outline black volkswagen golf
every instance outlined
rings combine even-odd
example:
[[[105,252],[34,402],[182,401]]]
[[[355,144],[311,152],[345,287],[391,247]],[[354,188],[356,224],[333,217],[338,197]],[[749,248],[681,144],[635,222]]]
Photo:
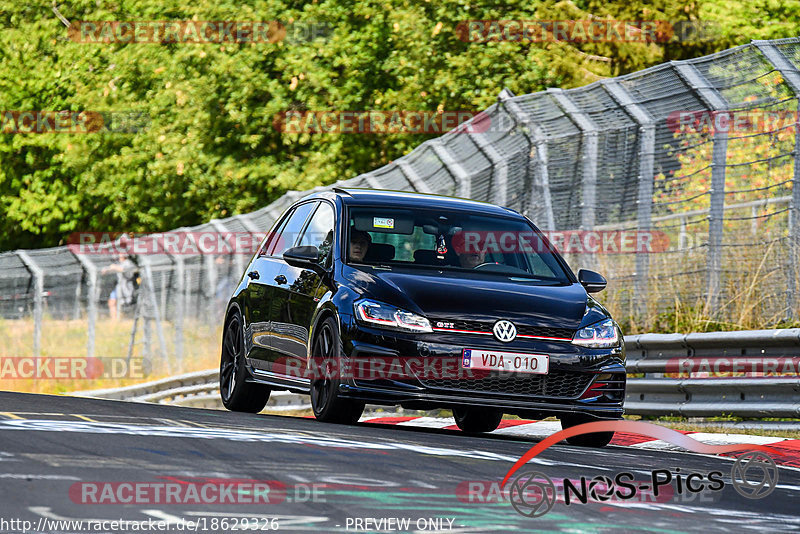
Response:
[[[398,405],[412,409],[451,408],[459,428],[470,433],[496,430],[504,413],[534,419],[557,416],[564,428],[599,419],[620,419],[625,387],[625,354],[621,332],[606,310],[588,294],[605,289],[606,280],[594,271],[580,270],[577,277],[531,221],[514,210],[476,201],[413,193],[356,189],[336,189],[309,195],[289,208],[272,228],[248,266],[227,307],[222,343],[220,388],[223,404],[232,411],[261,412],[274,389],[308,394],[317,420],[352,424],[361,417],[365,404]],[[611,432],[571,437],[572,444],[603,446],[611,440]]]

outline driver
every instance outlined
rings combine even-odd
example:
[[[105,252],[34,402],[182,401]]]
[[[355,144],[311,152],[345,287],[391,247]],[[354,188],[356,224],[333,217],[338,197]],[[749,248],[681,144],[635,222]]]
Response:
[[[458,259],[461,267],[469,269],[472,269],[486,262],[485,261],[486,250],[474,250],[476,251],[464,252],[457,252]]]
[[[486,233],[478,229],[464,228],[454,238],[454,249],[458,258],[459,264],[462,268],[469,269],[474,269],[488,262],[486,258],[487,253],[485,237],[481,237],[475,242],[475,234],[482,235]],[[467,233],[472,233],[473,235],[467,237]]]

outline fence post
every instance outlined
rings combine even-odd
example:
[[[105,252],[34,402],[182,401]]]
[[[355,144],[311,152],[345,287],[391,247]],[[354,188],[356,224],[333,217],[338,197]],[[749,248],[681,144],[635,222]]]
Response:
[[[88,277],[88,291],[87,300],[88,328],[87,351],[87,358],[93,358],[95,346],[95,333],[97,314],[98,285],[97,282],[97,268],[84,254],[76,253],[71,249],[72,254],[81,264]]]
[[[232,251],[235,271],[241,276],[243,273],[245,268],[244,263],[245,259],[243,255],[235,250],[235,243],[232,243],[228,240],[226,240]],[[229,232],[221,221],[214,219],[211,222],[217,232],[224,233]],[[250,221],[244,218],[240,218],[241,222],[251,233],[256,226]]]
[[[250,232],[257,233],[265,233],[269,230],[262,230],[252,221],[248,217],[249,214],[239,214],[241,215],[234,216],[233,219],[240,221],[245,228]],[[275,220],[277,221],[281,214],[279,212]],[[221,221],[216,221],[219,222],[221,225]],[[222,227],[224,228],[224,224]]]
[[[219,277],[215,261],[217,256],[213,254],[204,254],[203,256],[204,270],[206,274],[206,283],[209,290],[210,297],[207,306],[206,316],[207,322],[211,322],[215,320],[216,316],[216,290],[219,281]]]
[[[707,304],[712,315],[716,314],[719,309],[719,303],[721,287],[721,254],[723,235],[725,192],[725,185],[728,132],[720,130],[713,133],[712,171],[711,190],[709,214],[709,244],[707,262]],[[728,110],[728,104],[722,96],[690,62],[671,62],[678,74],[709,108],[713,112]]]
[[[186,271],[183,258],[179,255],[170,255],[175,263],[175,292],[176,296],[175,301],[175,317],[174,324],[175,330],[174,334],[175,352],[175,357],[178,364],[179,373],[182,369],[183,347],[184,335],[183,337],[184,325],[185,305]]]
[[[646,108],[635,102],[629,92],[617,80],[604,80],[602,85],[614,100],[624,108],[639,126],[639,157],[640,161],[637,206],[637,227],[640,232],[649,232],[651,227],[654,169],[655,143],[655,120]],[[635,295],[637,299],[635,305],[638,314],[643,317],[646,310],[645,297],[648,293],[649,261],[649,254],[639,251],[637,246],[636,263]]]
[[[507,201],[508,179],[508,162],[486,138],[482,133],[468,133],[468,137],[475,145],[478,149],[491,163],[491,202],[500,206],[504,206]]]
[[[242,214],[234,217],[235,219],[240,221],[247,230],[252,234],[259,234],[260,238],[258,244],[266,237],[269,227],[262,229],[254,222],[249,218],[251,214]],[[242,251],[235,250],[235,244],[234,247],[234,254],[242,265],[241,271],[243,271],[245,261],[249,261],[255,254],[256,250],[249,251],[246,255],[242,253]],[[278,213],[274,220],[273,224],[279,220],[282,214]],[[252,243],[252,239],[247,241]]]
[[[463,198],[470,198],[471,194],[471,186],[470,175],[452,155],[449,148],[441,141],[441,138],[437,138],[431,144],[434,151],[441,161],[447,171],[458,183],[458,187],[456,195]]]
[[[376,189],[382,189],[384,188],[377,178],[374,175],[372,171],[363,174],[359,176],[364,179],[371,188]]]
[[[549,180],[547,134],[534,120],[529,113],[525,112],[513,99],[514,95],[508,89],[504,89],[499,96],[500,103],[507,111],[528,141],[530,146],[535,148],[536,156],[536,163],[540,182],[542,189],[542,200],[545,212],[545,222],[543,226],[545,231],[554,231],[556,227],[554,217]],[[536,200],[531,190],[531,197],[529,203],[529,211]],[[530,165],[526,161],[526,174]],[[528,154],[529,159],[533,151]],[[533,184],[528,184],[531,189]]]
[[[598,128],[592,119],[584,112],[578,108],[565,92],[560,89],[551,88],[546,91],[556,100],[564,112],[581,131],[583,136],[582,197],[582,220],[581,225],[583,230],[591,230],[595,226],[598,149]]]
[[[72,316],[73,320],[80,320],[81,310],[80,302],[82,294],[82,282],[80,281],[76,284],[75,293],[75,303],[73,307],[73,312]]]
[[[679,232],[678,245],[679,250],[683,250],[689,248],[687,245],[687,239],[686,221],[686,217],[681,217],[680,220]]]
[[[25,265],[31,273],[34,279],[34,339],[33,347],[34,357],[39,358],[41,351],[41,336],[43,316],[44,276],[43,271],[25,251],[17,249],[16,254]]]
[[[792,192],[788,215],[788,233],[789,253],[787,257],[787,303],[788,319],[795,319],[798,315],[798,301],[796,275],[800,256],[798,249],[800,245],[800,72],[771,41],[754,40],[753,43],[773,66],[779,71],[784,80],[794,93],[797,100],[797,106],[795,110],[795,135],[794,164],[792,182]]]
[[[149,352],[150,344],[150,326],[149,321],[154,320],[160,348],[161,356],[169,371],[173,371],[167,356],[166,344],[161,321],[161,316],[156,298],[151,265],[145,254],[140,257],[142,277],[145,288],[146,298],[143,315],[144,337],[145,350]]]
[[[429,187],[422,177],[418,175],[408,162],[403,158],[399,158],[396,162],[397,166],[403,174],[409,181],[417,192],[424,193],[434,193]]]

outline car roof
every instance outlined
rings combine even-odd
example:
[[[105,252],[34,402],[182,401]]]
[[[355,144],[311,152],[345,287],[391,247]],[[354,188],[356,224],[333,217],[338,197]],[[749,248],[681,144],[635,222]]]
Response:
[[[334,188],[321,194],[311,195],[311,197],[320,196],[329,197],[330,193],[340,197],[347,206],[387,206],[409,208],[444,209],[456,209],[487,214],[522,217],[518,212],[509,208],[501,207],[485,202],[433,194],[402,191],[350,188]]]

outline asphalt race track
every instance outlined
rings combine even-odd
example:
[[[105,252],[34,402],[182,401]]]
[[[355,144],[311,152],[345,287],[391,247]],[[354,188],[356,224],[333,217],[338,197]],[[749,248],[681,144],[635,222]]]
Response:
[[[526,531],[654,532],[784,532],[800,530],[800,470],[781,466],[777,486],[771,494],[759,499],[744,498],[730,485],[733,459],[613,446],[598,450],[556,444],[526,466],[556,481],[632,472],[636,480],[650,481],[654,468],[678,474],[721,472],[724,483],[722,490],[678,494],[671,484],[668,499],[637,498],[626,501],[557,503],[542,517],[523,517],[496,489],[513,462],[537,442],[509,436],[468,436],[457,431],[365,424],[348,427],[321,423],[305,418],[249,414],[101,400],[0,392],[0,486],[2,490],[0,532],[22,532],[22,520],[32,532],[85,532],[89,520],[163,521],[171,530],[228,531],[247,526],[262,530],[314,532],[503,532]],[[187,483],[230,481],[269,481],[268,501],[255,504],[182,501],[178,503],[147,499],[131,502],[93,503],[102,493],[85,493],[86,488],[120,488],[119,483]],[[106,525],[104,532],[132,532]],[[84,520],[80,527],[59,521]]]

